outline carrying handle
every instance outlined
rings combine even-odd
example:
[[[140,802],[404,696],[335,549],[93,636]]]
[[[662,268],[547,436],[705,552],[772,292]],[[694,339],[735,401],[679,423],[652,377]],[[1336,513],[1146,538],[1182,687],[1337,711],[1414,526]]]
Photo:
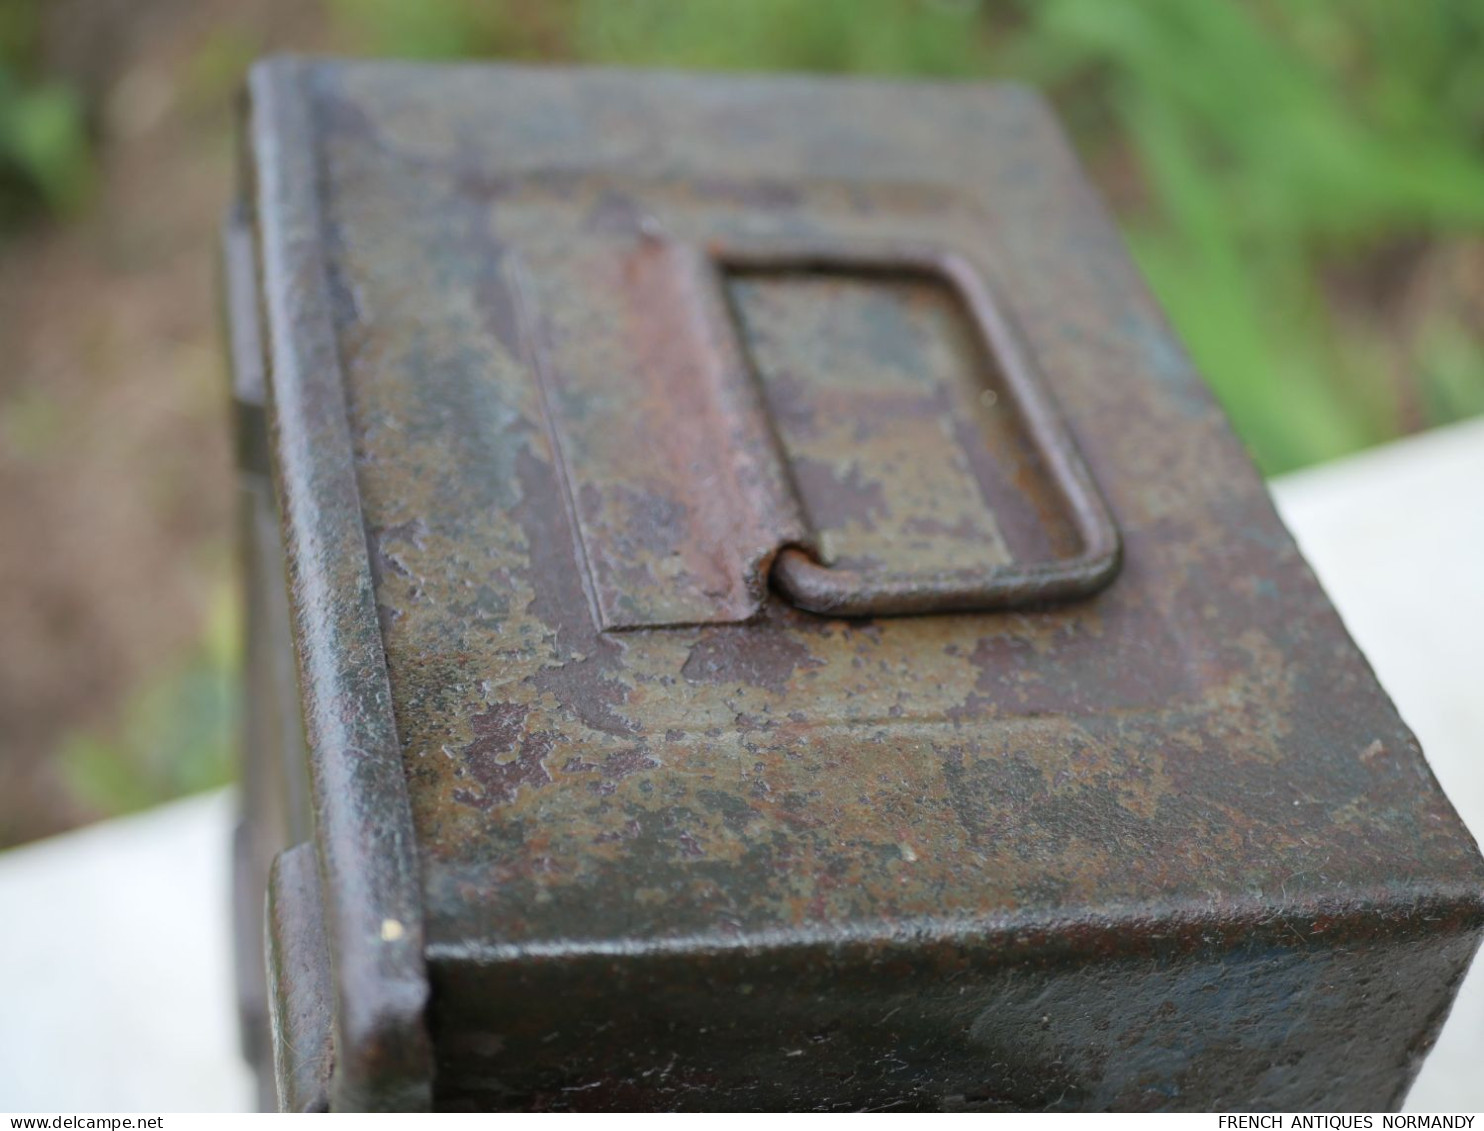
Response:
[[[1045,561],[996,563],[981,570],[893,570],[836,568],[816,560],[811,549],[787,545],[776,555],[770,577],[775,588],[800,609],[832,616],[865,617],[994,610],[1061,601],[1090,595],[1111,582],[1122,561],[1120,533],[1031,355],[1001,303],[973,265],[960,256],[933,249],[897,245],[864,247],[842,242],[808,244],[712,244],[707,249],[722,278],[727,273],[820,273],[917,278],[943,282],[957,295],[997,369],[1022,424],[1066,509],[1080,546],[1073,556]]]

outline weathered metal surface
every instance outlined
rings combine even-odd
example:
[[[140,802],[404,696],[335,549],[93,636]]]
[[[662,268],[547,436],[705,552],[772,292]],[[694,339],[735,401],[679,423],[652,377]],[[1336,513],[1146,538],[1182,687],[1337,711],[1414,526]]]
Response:
[[[397,1003],[378,1034],[401,1102],[517,1107],[1347,1107],[1375,1110],[1398,1103],[1479,937],[1484,864],[1275,515],[1257,476],[1166,328],[1039,100],[1015,88],[280,61],[256,72],[253,99],[276,461],[305,694],[331,952],[336,955],[337,1054],[355,1011]],[[760,581],[785,544],[800,546],[842,584],[905,576],[947,591],[976,565],[1103,571],[1060,602],[1007,611],[840,620],[800,610]],[[969,265],[1003,309],[1004,336],[940,279],[860,269],[737,271],[697,284],[695,254],[744,247],[925,247]],[[420,964],[425,958],[434,1070],[420,1064]],[[1040,403],[1004,342],[1047,388]],[[357,1087],[374,1088],[379,1064],[365,1057]]]
[[[351,1109],[420,1107],[429,1103],[430,1052],[423,1020],[427,991],[415,845],[356,481],[317,192],[317,149],[310,106],[288,68],[255,72],[249,136],[252,181],[249,202],[259,235],[256,248],[273,412],[273,465],[289,585],[318,857],[323,874],[324,930],[334,957],[334,1105]]]
[[[599,624],[606,630],[742,621],[756,615],[766,594],[769,565],[779,547],[807,537],[750,375],[732,337],[707,258],[641,228],[639,240],[573,240],[579,251],[512,267],[516,310],[532,366],[545,388],[544,408],[553,427],[569,506],[575,516]],[[592,295],[592,302],[572,305],[573,326],[535,316],[551,304],[535,297],[538,278],[557,291]]]
[[[244,1056],[259,1068],[259,1102],[266,1109],[276,1106],[264,953],[264,894],[273,860],[280,851],[312,836],[304,779],[306,773],[283,573],[283,557],[268,467],[264,362],[259,331],[252,228],[241,205],[231,211],[221,233],[221,294],[228,327],[239,472],[239,530],[245,617],[251,625],[242,666],[250,708],[241,717],[239,784],[241,817],[234,831],[233,862],[235,969]]]
[[[753,239],[709,248],[729,280],[740,333],[747,341],[783,444],[777,456],[793,469],[815,527],[822,564],[794,546],[780,552],[772,579],[796,606],[821,614],[859,616],[982,611],[1088,595],[1110,582],[1119,565],[1119,533],[1019,335],[973,264],[949,250],[888,245],[785,241],[774,247]],[[1013,548],[995,517],[1004,513]]]
[[[272,1051],[277,1110],[289,1112],[318,1112],[328,1110],[335,1056],[332,1020],[335,1010],[331,958],[323,924],[323,901],[314,849],[310,843],[302,843],[277,855],[271,867],[267,886],[266,951],[273,1046]]]

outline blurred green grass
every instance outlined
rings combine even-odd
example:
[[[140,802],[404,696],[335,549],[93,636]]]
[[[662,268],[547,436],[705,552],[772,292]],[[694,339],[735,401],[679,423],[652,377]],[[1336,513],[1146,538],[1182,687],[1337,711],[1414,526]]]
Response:
[[[0,230],[14,229],[39,207],[54,214],[73,215],[86,201],[92,183],[92,168],[80,97],[67,84],[50,80],[40,74],[39,57],[41,7],[37,0],[7,0],[0,4]]]
[[[241,638],[239,596],[234,585],[223,585],[213,598],[201,638],[178,660],[145,680],[126,703],[121,718],[106,731],[79,731],[67,737],[57,754],[61,773],[74,796],[87,807],[110,815],[144,808],[173,798],[225,784],[232,777],[231,736],[237,698],[237,669]]]

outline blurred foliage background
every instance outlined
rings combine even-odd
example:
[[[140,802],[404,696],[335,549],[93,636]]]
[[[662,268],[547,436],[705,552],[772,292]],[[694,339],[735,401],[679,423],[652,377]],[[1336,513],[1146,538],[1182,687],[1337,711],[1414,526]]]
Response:
[[[0,379],[0,523],[38,536],[8,539],[0,558],[0,846],[225,780],[236,637],[225,394],[209,291],[215,217],[230,191],[231,98],[250,59],[269,50],[324,50],[424,58],[496,58],[692,68],[852,72],[1026,81],[1049,92],[1120,221],[1135,256],[1262,469],[1273,475],[1484,410],[1484,11],[1478,0],[776,0],[235,0],[0,0],[0,327],[9,357]]]

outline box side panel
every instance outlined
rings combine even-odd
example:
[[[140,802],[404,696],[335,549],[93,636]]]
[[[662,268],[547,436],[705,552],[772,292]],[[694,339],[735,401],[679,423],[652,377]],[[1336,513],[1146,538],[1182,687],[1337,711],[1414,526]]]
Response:
[[[678,962],[655,958],[532,961],[479,970],[435,963],[433,1020],[440,1050],[438,1107],[471,1110],[940,1110],[1033,1111],[1392,1110],[1398,1107],[1443,1019],[1479,936],[1470,930],[1431,936],[1374,938],[1339,947],[1278,941],[1267,932],[1226,949],[1121,959],[1004,963],[971,948],[857,955],[859,962],[734,954]]]

